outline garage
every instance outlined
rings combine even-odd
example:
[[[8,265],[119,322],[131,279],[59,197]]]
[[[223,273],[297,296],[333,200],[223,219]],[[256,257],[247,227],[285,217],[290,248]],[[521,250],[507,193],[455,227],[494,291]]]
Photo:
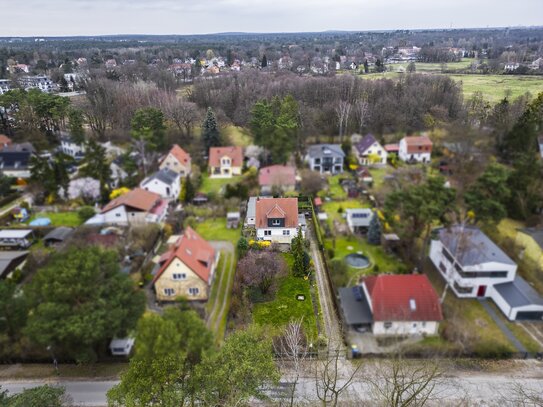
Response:
[[[543,320],[543,311],[519,311],[521,312],[517,312],[516,319],[518,321],[530,321]]]
[[[539,293],[525,280],[521,277],[517,275],[513,281],[494,285],[491,289],[489,294],[498,307],[510,321],[539,321],[543,320],[543,299]]]

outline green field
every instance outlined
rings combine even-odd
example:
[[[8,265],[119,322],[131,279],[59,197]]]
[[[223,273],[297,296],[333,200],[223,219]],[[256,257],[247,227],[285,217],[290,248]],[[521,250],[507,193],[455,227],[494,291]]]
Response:
[[[55,213],[49,212],[42,212],[34,214],[28,221],[29,223],[37,218],[47,218],[51,220],[51,226],[57,226],[76,227],[82,224],[82,222],[77,212],[59,212]]]
[[[209,240],[216,240],[229,241],[235,246],[240,237],[240,228],[234,229],[228,229],[226,226],[226,217],[221,217],[217,218],[208,219],[195,225],[195,229],[204,239]]]
[[[242,176],[237,176],[230,178],[210,178],[208,173],[204,173],[206,174],[202,174],[202,183],[198,191],[207,194],[218,194],[224,192],[224,187],[228,184],[234,185],[239,182],[242,178]]]

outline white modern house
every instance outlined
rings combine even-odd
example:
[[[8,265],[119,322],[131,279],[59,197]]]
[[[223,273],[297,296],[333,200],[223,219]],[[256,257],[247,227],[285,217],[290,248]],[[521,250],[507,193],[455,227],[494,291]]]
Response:
[[[165,168],[165,169],[160,170],[143,180],[139,186],[143,189],[155,193],[161,196],[162,198],[170,200],[175,200],[179,197],[181,185],[181,175],[169,169]]]
[[[256,198],[255,203],[255,227],[257,240],[263,240],[278,243],[283,243],[290,244],[292,240],[298,234],[298,228],[302,228],[302,234],[305,238],[305,231],[306,223],[304,214],[298,215],[298,198]]]
[[[63,153],[77,160],[83,159],[85,152],[85,147],[83,144],[77,143],[69,136],[63,136],[61,139],[61,143],[60,148]]]
[[[369,225],[374,215],[373,211],[368,208],[355,208],[345,210],[346,216],[347,225],[351,233],[365,233],[369,227]]]
[[[322,174],[327,173],[333,175],[339,174],[343,172],[343,166],[345,155],[340,144],[318,144],[309,146],[307,152],[305,159],[309,164],[309,166],[312,171],[316,171]]]
[[[386,165],[387,163],[388,153],[385,149],[375,138],[372,134],[368,134],[357,143],[354,146],[353,152],[356,156],[360,165],[373,165],[377,164]]]
[[[431,160],[431,156],[433,143],[428,137],[423,135],[424,136],[413,136],[405,137],[400,140],[398,155],[401,160],[405,162],[412,162],[429,163]]]
[[[505,315],[511,320],[528,319],[543,319],[543,300],[537,292],[523,279],[517,275],[517,264],[479,229],[472,226],[455,225],[448,228],[442,228],[435,230],[436,237],[430,244],[430,259],[456,296],[460,298],[491,298]]]

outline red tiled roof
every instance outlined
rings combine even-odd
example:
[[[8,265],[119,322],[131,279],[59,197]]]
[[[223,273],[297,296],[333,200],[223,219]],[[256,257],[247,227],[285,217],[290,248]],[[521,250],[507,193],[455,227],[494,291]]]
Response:
[[[3,134],[0,134],[0,149],[4,147],[4,145],[8,145],[12,144],[12,140],[7,136]]]
[[[101,214],[123,205],[142,211],[149,212],[161,201],[160,195],[154,193],[140,188],[135,188],[129,192],[116,198],[111,201],[102,209]]]
[[[399,144],[386,144],[384,147],[384,149],[388,152],[398,152],[399,150]]]
[[[440,301],[434,289],[426,275],[383,275],[367,277],[364,281],[367,290],[371,300],[373,316],[374,321],[440,321],[443,319]]]
[[[177,160],[180,163],[184,165],[190,165],[191,161],[191,158],[189,154],[182,149],[179,145],[175,144],[174,144],[168,154],[164,159],[170,154],[174,156]]]
[[[407,148],[407,152],[410,153],[431,152],[433,143],[427,136],[410,136],[405,138]]]
[[[189,268],[206,283],[210,282],[211,273],[216,254],[215,249],[189,226],[175,244],[171,246],[169,250],[161,256],[160,260],[163,264],[153,280],[153,285],[158,280],[174,259],[178,259]]]
[[[221,167],[220,161],[222,157],[226,156],[230,158],[232,162],[231,165],[234,167],[241,167],[243,164],[243,152],[242,147],[234,147],[211,147],[209,151],[209,167]]]
[[[260,169],[259,174],[259,185],[264,186],[283,185],[288,186],[295,185],[296,181],[296,170],[294,167],[279,165],[271,165],[273,166],[264,167]]]
[[[314,205],[316,206],[320,206],[322,205],[322,201],[320,197],[316,197],[315,199],[314,197]]]
[[[268,223],[267,221],[268,217],[273,218],[285,218],[285,228],[298,228],[298,198],[268,198],[266,199],[257,199],[256,206],[256,215],[255,224],[256,228],[268,227]]]

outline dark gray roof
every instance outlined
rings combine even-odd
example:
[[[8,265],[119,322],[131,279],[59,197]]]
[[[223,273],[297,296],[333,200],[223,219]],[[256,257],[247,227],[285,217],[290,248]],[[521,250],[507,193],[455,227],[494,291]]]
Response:
[[[543,229],[539,228],[523,228],[525,229],[520,229],[519,231],[530,236],[537,243],[542,250],[543,248]]]
[[[0,276],[3,276],[9,272],[15,267],[23,261],[29,253],[28,251],[0,251]],[[13,268],[12,264],[14,261],[16,265]]]
[[[357,150],[361,153],[363,153],[377,141],[373,135],[372,134],[368,134],[358,143],[356,145]]]
[[[165,168],[155,173],[148,178],[143,182],[142,186],[146,185],[150,182],[154,180],[158,180],[168,185],[173,185],[179,176],[177,173],[167,168]]]
[[[535,289],[521,277],[517,275],[512,282],[498,284],[494,285],[494,288],[511,307],[518,307],[530,305],[539,305],[543,306],[543,299]]]
[[[373,211],[368,208],[356,208],[352,209],[347,209],[346,212],[347,218],[353,226],[358,227],[368,227],[373,217]]]
[[[12,144],[4,147],[0,152],[0,158],[1,168],[5,170],[9,170],[13,169],[22,170],[28,168],[31,155],[34,153],[34,149],[31,143],[21,143],[19,144]]]
[[[73,229],[69,227],[60,227],[56,228],[50,232],[44,237],[44,241],[55,240],[55,241],[59,241],[61,242],[65,240],[70,236],[73,231]]]
[[[333,156],[346,157],[341,147],[341,145],[337,144],[318,144],[309,146],[307,152],[310,157],[321,157],[330,155]],[[330,150],[329,154],[325,153]]]
[[[515,266],[517,264],[505,253],[478,228],[471,226],[465,226],[455,225],[450,227],[438,229],[439,239],[441,242],[462,266],[473,266],[484,263],[497,262]]]
[[[343,287],[339,288],[340,305],[343,311],[346,323],[350,325],[373,323],[372,314],[366,297],[361,286],[356,287]],[[354,291],[358,289],[358,293]]]

